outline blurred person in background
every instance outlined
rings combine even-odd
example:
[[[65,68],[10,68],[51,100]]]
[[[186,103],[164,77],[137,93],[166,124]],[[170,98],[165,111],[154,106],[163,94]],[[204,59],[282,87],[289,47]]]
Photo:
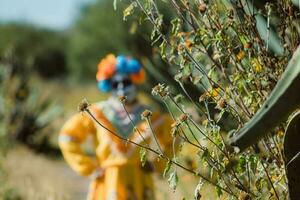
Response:
[[[67,121],[60,132],[59,143],[62,152],[65,159],[72,169],[81,175],[88,176],[92,179],[87,200],[125,200],[129,199],[140,200],[155,199],[152,175],[153,171],[161,172],[166,164],[160,159],[147,160],[143,167],[140,161],[140,147],[128,143],[126,144],[107,130],[99,125],[86,113],[77,113]],[[167,116],[154,112],[151,116],[151,121],[154,131],[152,132],[146,120],[141,119],[141,116],[148,106],[142,104],[137,98],[137,85],[145,82],[145,73],[139,62],[135,59],[123,56],[116,56],[109,54],[98,63],[98,71],[96,76],[99,90],[103,92],[111,92],[111,96],[106,101],[98,102],[90,106],[89,109],[100,123],[117,134],[122,137],[144,145],[151,145],[157,149],[153,141],[156,135],[160,150],[169,155],[172,151],[172,138],[170,134],[170,128],[173,121]],[[85,153],[81,146],[89,135],[93,138],[94,146],[95,158]],[[125,103],[119,100],[123,97],[127,97]],[[135,124],[138,130],[134,129],[132,124]]]

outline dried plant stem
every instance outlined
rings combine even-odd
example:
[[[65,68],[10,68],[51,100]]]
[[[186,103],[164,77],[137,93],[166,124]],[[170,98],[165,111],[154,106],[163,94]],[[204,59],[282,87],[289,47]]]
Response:
[[[187,124],[189,123],[185,121],[184,123],[188,128],[195,141],[197,142],[200,147],[202,147],[201,143],[199,141],[193,132],[189,124]]]
[[[209,114],[206,114],[204,110],[196,103],[195,104],[195,100],[194,102],[193,100],[189,94],[186,90],[184,86],[180,81],[179,84],[183,91],[186,95],[192,104],[197,108],[198,108],[198,110],[204,114],[207,119],[209,119],[209,116],[206,116]]]
[[[235,198],[239,198],[236,195],[229,190],[220,186],[216,183],[210,179],[203,175],[188,168],[173,160],[171,160],[166,156],[155,150],[149,147],[135,142],[129,139],[123,137],[111,130],[99,122],[89,109],[90,108],[85,108],[84,111],[100,126],[106,130],[111,134],[121,140],[125,142],[128,142],[141,148],[143,148],[157,155],[162,158],[166,161],[168,161],[180,168],[192,174],[202,178],[204,180],[213,185],[217,187],[223,191],[235,197]]]
[[[166,38],[164,34],[163,35],[159,28],[155,22],[155,21],[152,16],[151,17],[142,5],[139,0],[133,0],[132,3],[133,1],[137,3],[140,8],[150,21],[154,27],[157,32],[159,33],[162,38],[166,43],[166,44],[171,45],[167,39]]]
[[[160,145],[155,133],[154,134],[154,130],[150,121],[149,117],[146,117],[146,121],[149,127],[154,139],[156,144],[159,149],[160,152],[163,156],[163,151]]]
[[[270,154],[270,155],[274,156],[274,157],[277,162],[274,163],[276,164],[278,168],[280,168],[279,163],[280,163],[280,159],[278,157],[277,159],[276,153],[274,153],[270,145],[267,141],[268,140],[262,139],[262,142],[264,146],[268,151]]]
[[[229,161],[230,161],[230,158],[227,152],[226,152],[218,145],[209,137],[205,134],[194,120],[188,115],[187,116],[188,118],[200,133],[213,144],[224,154]],[[237,176],[234,170],[231,170],[233,173],[234,178],[237,180],[238,184],[242,187],[245,192],[247,192],[247,191],[246,187],[242,184],[240,180]],[[172,101],[179,109],[183,114],[186,114],[182,109],[176,102],[170,94],[169,93],[169,97]]]
[[[176,106],[182,113],[187,115],[188,118],[200,133],[207,139],[212,143],[224,154],[226,154],[211,138],[206,135],[194,120],[186,113],[185,112],[177,103],[170,94],[168,96]]]
[[[134,128],[134,131],[135,129],[143,140],[146,146],[150,147],[141,133],[134,123],[130,116],[128,111],[125,106],[123,102],[121,102],[125,111],[127,115],[130,120],[131,123]],[[174,136],[172,144],[173,155],[173,159],[177,158],[176,157],[175,146],[175,142],[176,138]],[[163,153],[163,152],[157,140],[156,135],[152,132],[153,135],[155,139],[157,146],[158,146],[161,153],[162,155]],[[152,131],[152,127],[149,121],[147,120],[148,125],[151,127],[151,131]]]
[[[223,165],[217,160],[209,153],[208,154],[208,158],[212,160],[211,161],[218,164],[221,168],[225,168],[224,165]],[[196,146],[200,148],[199,149],[203,150],[201,151],[205,151],[208,150],[199,143],[200,146]],[[192,135],[194,135],[190,127],[189,126],[189,131],[190,131]],[[213,167],[215,167],[214,165]]]
[[[211,85],[212,85],[212,83],[217,86],[224,92],[225,92],[224,88],[223,88],[217,83],[210,78],[208,76],[206,72],[205,71],[204,67],[200,66],[199,64],[188,51],[187,47],[185,47],[186,53],[191,60],[194,64],[196,68],[197,69],[204,75],[207,77]],[[190,24],[194,31],[197,31],[197,27],[193,26],[195,25],[193,24],[185,18],[185,17],[181,12],[180,8],[177,3],[173,0],[171,0],[172,4],[177,11],[177,12],[183,20]],[[235,101],[232,97],[232,95],[230,95],[230,98],[236,102],[236,106],[237,105],[241,108],[242,112],[243,110],[249,119],[251,115],[247,108],[244,104],[242,100],[238,94],[239,100],[240,100],[242,105],[241,105]],[[223,68],[221,64],[214,59],[212,57],[207,51],[206,47],[202,40],[200,40],[201,45],[203,46],[209,59],[217,66],[221,69]],[[227,75],[224,72],[224,75],[227,80],[230,84],[230,81]],[[217,26],[221,26],[219,25],[215,24]],[[236,97],[236,94],[235,95]]]
[[[278,200],[279,200],[279,197],[277,193],[273,183],[268,172],[268,171],[264,165],[263,161],[260,159],[261,165],[262,165],[265,172],[267,176],[268,180],[270,183],[272,188],[273,188],[275,195],[277,199]]]
[[[180,134],[181,132],[183,136],[182,137],[179,133],[180,138],[181,138],[186,142],[198,148],[202,148],[200,146],[190,141],[189,139],[182,128],[183,127],[179,127],[180,131]],[[165,100],[166,99],[163,99],[163,103],[166,105],[167,109],[171,116],[174,122],[176,122],[176,121],[175,117],[168,104]]]
[[[248,193],[250,191],[251,187],[250,171],[250,164],[248,161],[246,164],[247,175],[248,183]]]
[[[148,145],[144,137],[141,133],[140,131],[136,126],[130,116],[130,115],[123,102],[121,102],[124,109],[133,127],[133,129],[137,131],[139,135],[142,139],[146,145]]]
[[[213,85],[217,86],[224,92],[225,92],[224,88],[222,88],[219,84],[214,81],[209,77],[208,76],[203,66],[200,66],[200,65],[189,52],[189,51],[186,46],[185,49],[185,51],[188,56],[194,64],[194,65],[202,74],[206,76],[212,86]],[[197,28],[191,22],[187,20],[183,14],[181,12],[180,8],[174,0],[171,0],[172,4],[177,11],[181,18],[189,24],[190,24],[194,31],[197,31]],[[206,52],[206,54],[210,59],[213,63],[221,69],[222,67],[219,63],[215,61],[212,57],[207,51],[206,47],[202,40],[200,40],[201,44],[204,48]],[[240,102],[241,101],[243,106],[239,105],[241,104],[236,103],[246,114],[249,118],[251,115],[247,109],[246,106],[243,105],[243,102],[240,98]],[[234,100],[231,95],[230,94],[230,98]],[[225,74],[225,78],[226,76],[229,81],[229,79]]]
[[[277,135],[272,135],[274,136],[270,136],[276,148],[277,152],[277,153],[279,156],[279,160],[283,161],[284,159],[284,158],[281,151],[280,150],[279,144],[278,143],[275,139],[274,137]]]
[[[224,88],[222,88],[219,84],[214,81],[209,77],[204,69],[193,57],[188,51],[185,46],[185,51],[188,56],[194,64],[195,67],[204,75],[205,75],[211,85],[214,85],[218,87],[224,92],[225,92]],[[165,35],[163,35],[156,25],[153,19],[145,10],[138,0],[134,0],[138,3],[139,6],[142,10],[148,17],[155,28],[161,36],[165,42],[169,45],[170,45],[169,41],[166,39]],[[250,114],[246,108],[245,110],[245,106],[240,106],[240,104],[236,103],[241,109],[242,110],[246,113],[249,118]],[[216,63],[208,53],[202,41],[201,42],[211,60]],[[177,3],[172,0],[172,4],[175,5],[176,9],[180,8],[175,4]],[[189,21],[184,17],[181,13],[181,17],[186,21]],[[194,28],[193,26],[194,30],[196,30],[195,26]],[[189,24],[191,23],[190,21]],[[234,100],[232,97],[231,98]]]

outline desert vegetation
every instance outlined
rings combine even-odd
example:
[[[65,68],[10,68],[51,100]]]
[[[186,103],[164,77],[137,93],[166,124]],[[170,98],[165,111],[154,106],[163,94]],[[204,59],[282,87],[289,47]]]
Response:
[[[134,0],[118,1],[102,0],[87,4],[81,8],[80,14],[69,29],[61,31],[54,31],[20,23],[0,24],[0,37],[5,39],[0,46],[0,179],[0,199],[23,199],[24,195],[19,195],[9,180],[9,169],[14,165],[4,165],[10,152],[24,145],[40,156],[53,159],[61,159],[56,140],[61,121],[71,113],[77,112],[77,102],[86,97],[89,101],[80,102],[80,112],[86,112],[93,118],[89,110],[89,103],[107,98],[96,90],[94,79],[97,64],[100,58],[110,52],[133,55],[140,60],[147,73],[147,83],[141,87],[143,101],[153,103],[155,108],[168,113],[174,122],[170,128],[169,137],[173,139],[174,146],[172,156],[166,156],[160,151],[159,144],[148,146],[139,145],[141,163],[145,162],[148,156],[154,156],[165,161],[165,169],[161,177],[170,187],[168,195],[159,194],[159,198],[168,199],[174,190],[177,199],[208,199],[212,198],[227,199],[285,199],[289,197],[283,151],[283,142],[286,123],[281,123],[258,142],[242,150],[228,143],[255,115],[262,106],[282,76],[300,43],[300,3],[292,0],[274,1],[220,0],[209,1],[205,0]],[[151,129],[151,115],[154,110],[146,110],[141,117],[146,120]],[[115,133],[110,131],[126,143],[133,143]],[[60,199],[69,199],[69,195],[56,195]],[[125,97],[119,100],[121,104],[127,101]],[[184,185],[187,189],[183,191]]]

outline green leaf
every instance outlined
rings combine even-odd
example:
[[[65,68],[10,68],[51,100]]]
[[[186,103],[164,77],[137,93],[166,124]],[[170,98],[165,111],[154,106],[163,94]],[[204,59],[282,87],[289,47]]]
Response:
[[[258,158],[254,155],[250,155],[249,160],[248,158],[249,161],[251,170],[255,173],[256,171],[257,166],[258,162]]]
[[[221,119],[225,112],[225,109],[222,109],[220,113],[217,115],[216,122],[219,123]]]
[[[163,59],[167,58],[166,57],[166,42],[164,41],[160,44],[159,49],[160,47],[160,53]]]
[[[147,152],[145,148],[141,148],[140,151],[140,160],[142,164],[142,166],[143,168],[145,164],[147,159]]]
[[[182,103],[182,101],[184,97],[182,94],[179,94],[175,96],[174,99],[177,103]]]
[[[223,193],[220,187],[216,187],[216,190],[218,197],[222,197],[221,196]]]
[[[166,165],[163,173],[163,177],[166,177],[166,174],[170,171],[172,163],[169,159]]]
[[[251,145],[255,143],[262,137],[279,124],[287,118],[289,114],[299,107],[299,99],[300,99],[298,94],[299,90],[300,78],[300,47],[298,47],[284,72],[281,77],[276,86],[268,97],[268,98],[261,107],[261,108],[241,130],[235,136],[231,138],[229,143],[234,146],[238,146],[242,150]],[[261,79],[261,81],[266,81],[265,85],[261,82],[262,87],[265,87],[270,84],[268,80]]]
[[[168,181],[170,188],[175,191],[177,186],[178,180],[177,172],[175,171],[173,171],[170,175]]]
[[[210,168],[209,173],[210,171],[210,178],[213,178],[214,176],[214,168]]]
[[[207,148],[206,147],[202,154],[201,158],[206,160],[209,154],[209,152]]]
[[[193,84],[196,85],[199,83],[200,83],[201,79],[202,81],[203,75],[199,74],[200,75],[193,76],[192,79]]]
[[[163,15],[162,14],[158,14],[158,16],[155,20],[155,25],[158,30],[161,30],[163,22]]]
[[[132,2],[125,10],[124,8],[123,15],[123,20],[126,20],[127,17],[133,14],[135,6],[136,8],[137,6],[136,2]]]
[[[237,167],[237,172],[241,173],[245,171],[246,169],[246,157],[242,155],[239,157],[239,161]]]
[[[213,68],[209,70],[208,75],[209,78],[213,78],[213,77],[215,73],[215,68]]]
[[[174,35],[178,34],[178,33],[181,28],[181,20],[178,18],[176,18],[172,20],[171,21],[172,26],[171,33]]]
[[[153,29],[151,33],[150,39],[152,40],[150,41],[153,41],[156,37],[158,34],[158,33],[156,29]],[[152,43],[153,43],[154,42],[152,42]]]
[[[114,0],[113,3],[114,10],[117,10],[117,0]]]

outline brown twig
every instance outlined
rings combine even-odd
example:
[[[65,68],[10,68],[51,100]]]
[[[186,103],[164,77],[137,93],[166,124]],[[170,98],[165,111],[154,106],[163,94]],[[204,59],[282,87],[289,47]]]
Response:
[[[182,169],[192,174],[200,177],[204,180],[213,185],[217,187],[223,191],[235,197],[235,198],[239,198],[229,190],[220,186],[219,185],[203,175],[188,168],[175,161],[171,160],[166,156],[155,150],[149,147],[135,142],[129,139],[123,137],[111,130],[99,122],[89,109],[87,106],[86,108],[82,109],[84,111],[100,126],[106,130],[111,134],[121,140],[125,142],[127,142],[137,146],[141,148],[143,148],[157,155],[162,158],[166,161],[168,161]]]

